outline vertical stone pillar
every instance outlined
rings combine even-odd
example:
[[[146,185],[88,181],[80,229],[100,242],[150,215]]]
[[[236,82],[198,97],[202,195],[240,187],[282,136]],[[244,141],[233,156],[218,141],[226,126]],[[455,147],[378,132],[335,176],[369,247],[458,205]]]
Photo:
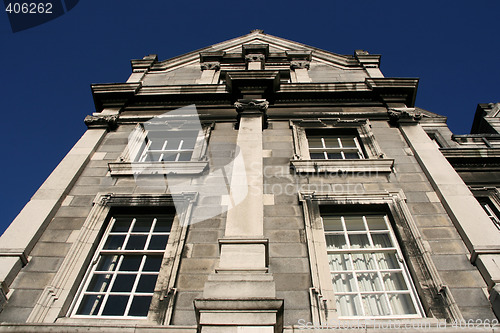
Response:
[[[228,211],[224,238],[219,240],[220,254],[220,265],[206,282],[202,299],[194,301],[201,333],[222,332],[282,332],[282,322],[283,301],[276,299],[275,285],[272,275],[268,273],[268,240],[263,238],[263,168],[262,133],[268,102],[264,100],[241,100],[235,103],[238,112],[239,128],[237,143],[244,165],[236,165],[231,178],[231,194],[243,191],[248,193],[243,201]],[[240,181],[244,176],[247,181]]]
[[[205,62],[201,63],[201,67],[202,73],[201,77],[198,81],[199,84],[208,84],[217,83],[213,81],[215,80],[217,71],[220,69],[220,62],[212,61],[214,62]]]

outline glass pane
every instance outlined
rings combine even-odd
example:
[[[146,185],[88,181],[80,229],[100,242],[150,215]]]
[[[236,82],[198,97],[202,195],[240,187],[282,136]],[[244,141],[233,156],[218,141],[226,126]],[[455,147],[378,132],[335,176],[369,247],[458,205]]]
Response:
[[[349,255],[347,254],[328,254],[329,261],[330,265],[330,270],[333,271],[340,271],[351,270],[352,268],[351,263],[349,259]]]
[[[195,143],[197,138],[195,137],[196,133],[192,136],[187,136],[183,138],[183,143],[181,147],[183,149],[194,149]]]
[[[362,309],[360,300],[358,295],[340,295],[336,297],[337,304],[337,308],[340,312],[342,316],[357,316],[362,315]]]
[[[323,145],[320,137],[308,137],[309,148],[323,148]]]
[[[327,247],[328,250],[339,249],[343,249],[347,248],[347,247],[344,235],[325,235]]]
[[[136,275],[128,274],[121,274],[117,275],[112,287],[111,292],[131,292],[136,278]]]
[[[374,245],[375,248],[386,248],[393,247],[390,237],[388,233],[384,233],[382,234],[372,234],[372,238]]]
[[[120,266],[120,271],[138,271],[142,260],[143,256],[139,255],[125,255]]]
[[[408,290],[408,288],[405,281],[402,273],[398,272],[394,272],[390,273],[383,273],[382,276],[386,290],[390,290],[392,291],[397,290],[401,291],[404,290]]]
[[[111,230],[111,232],[128,232],[129,229],[133,218],[132,216],[117,216],[119,217],[115,217],[115,221]]]
[[[399,263],[399,262],[396,257],[395,253],[392,253],[387,252],[383,253],[376,253],[374,254],[375,256],[380,269],[396,269],[400,268]]]
[[[325,157],[323,153],[310,153],[311,160],[312,159],[325,159]]]
[[[344,219],[346,226],[347,231],[365,231],[366,229],[363,221],[362,216],[344,216]]]
[[[352,257],[354,265],[356,270],[375,270],[376,268],[372,254],[366,253],[364,254],[352,254]]]
[[[332,279],[334,291],[339,293],[346,292],[350,292],[357,291],[356,284],[355,280],[354,279],[353,274],[332,274]]]
[[[147,256],[145,264],[143,268],[143,271],[145,271],[152,272],[150,271],[158,272],[160,269],[162,260],[162,256]]]
[[[385,297],[384,295],[362,295],[363,303],[365,311],[365,316],[375,316],[390,315],[390,311]]]
[[[326,137],[324,138],[325,142],[325,146],[328,148],[338,148],[340,147],[339,142],[337,137]]]
[[[103,316],[123,316],[125,311],[129,296],[124,296],[110,295],[108,298],[105,306],[102,313]]]
[[[80,315],[97,315],[98,312],[102,303],[102,299],[104,298],[104,295],[85,295],[82,300],[80,305],[76,313]]]
[[[174,216],[172,215],[166,215],[168,216],[164,216],[158,217],[155,225],[154,232],[169,232],[171,227],[171,224],[173,220]]]
[[[184,153],[180,153],[179,156],[178,161],[189,161],[191,160],[192,152],[182,152]]]
[[[165,139],[157,138],[155,138],[151,140],[150,139],[151,143],[149,147],[149,150],[163,150],[164,142],[165,144]]]
[[[165,150],[178,150],[179,148],[180,143],[181,139],[180,138],[176,138],[170,137],[167,140],[167,144]]]
[[[116,268],[119,259],[119,255],[101,255],[98,262],[96,269],[98,271],[114,271]]]
[[[324,216],[323,218],[324,230],[327,231],[343,231],[342,223],[341,221],[341,217],[339,216]]]
[[[344,155],[345,159],[360,159],[360,157],[358,153],[356,152],[344,152]]]
[[[137,217],[133,227],[132,232],[148,232],[150,231],[153,219],[152,217],[139,217],[138,219]]]
[[[370,230],[387,230],[387,225],[385,221],[384,216],[380,215],[367,215],[366,218],[368,226]]]
[[[349,148],[356,147],[356,145],[353,137],[341,137],[340,139],[344,148],[349,147]]]
[[[109,285],[112,275],[110,274],[94,274],[87,288],[87,291],[98,292],[104,292],[108,289]]]
[[[414,305],[410,295],[408,294],[389,294],[389,300],[394,313],[394,314],[398,315],[411,314],[416,314],[417,312]]]
[[[103,248],[103,249],[108,250],[113,250],[122,249],[122,246],[125,239],[125,235],[109,235]]]
[[[355,249],[362,248],[366,248],[370,247],[370,246],[367,235],[365,234],[357,234],[353,235],[349,235],[349,239],[351,247],[351,248]]]
[[[147,316],[151,301],[152,297],[150,296],[135,296],[130,307],[128,315],[131,316],[138,316],[145,317]]]
[[[154,235],[156,236],[152,236],[150,241],[149,242],[148,250],[165,250],[165,249],[167,246],[168,239],[168,235]]]
[[[328,159],[343,159],[342,155],[339,153],[328,153],[327,156],[328,154]]]
[[[140,278],[136,291],[139,292],[143,292],[152,293],[154,290],[156,283],[157,277],[159,276],[155,275],[142,275]]]
[[[178,154],[176,153],[164,153],[162,159],[161,157],[161,161],[175,161],[177,157]]]
[[[376,273],[358,273],[357,276],[360,291],[383,291],[382,285],[380,279]]]
[[[128,241],[126,246],[126,250],[143,250],[147,239],[147,235],[131,235]]]

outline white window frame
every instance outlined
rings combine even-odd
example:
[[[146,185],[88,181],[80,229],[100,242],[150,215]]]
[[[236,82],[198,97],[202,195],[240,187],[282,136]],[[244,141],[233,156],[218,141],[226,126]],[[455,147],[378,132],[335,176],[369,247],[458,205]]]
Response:
[[[203,123],[201,130],[190,127],[190,123],[169,121],[168,131],[181,133],[192,131],[198,131],[195,144],[193,149],[183,149],[181,144],[174,150],[162,150],[158,152],[178,152],[175,161],[146,161],[147,154],[152,141],[148,139],[148,134],[152,131],[154,131],[154,127],[158,127],[158,131],[164,131],[166,126],[158,124],[158,126],[152,125],[148,126],[149,130],[145,129],[143,123],[138,123],[129,135],[128,144],[123,152],[116,162],[108,164],[111,176],[128,176],[136,174],[140,172],[141,175],[182,174],[188,175],[199,174],[206,170],[208,166],[207,155],[208,143],[211,131],[214,127],[214,122]],[[179,161],[180,152],[191,152],[191,157],[189,161]],[[165,140],[163,149],[168,144]]]
[[[343,120],[339,119],[319,119],[304,120],[300,119],[290,121],[290,126],[292,130],[294,151],[294,155],[290,162],[292,169],[299,173],[338,173],[371,172],[375,173],[380,172],[391,173],[395,160],[386,158],[378,145],[370,128],[370,121],[367,119]],[[328,159],[325,154],[325,159],[311,159],[309,144],[306,131],[312,131],[310,130],[324,131],[328,137],[339,137],[344,136],[346,131],[352,131],[353,135],[347,134],[350,137],[354,137],[360,159]]]
[[[494,225],[500,230],[500,216],[497,215],[496,212],[500,212],[500,192],[498,188],[494,187],[470,187],[471,191],[485,211],[488,216]]]
[[[345,156],[346,152],[356,153],[358,155],[358,159],[364,159],[365,157],[362,149],[359,143],[357,135],[348,135],[342,134],[338,135],[325,133],[329,135],[322,135],[316,134],[314,135],[308,134],[307,137],[309,145],[309,153],[310,157],[313,153],[323,153],[323,159],[329,160],[328,153],[331,152],[340,153],[342,161],[347,159]],[[311,147],[309,139],[314,138],[312,137],[321,139],[322,147],[316,148]],[[343,147],[342,138],[352,139],[356,147]],[[337,139],[338,147],[327,147],[327,141],[324,139]],[[337,159],[330,159],[333,160],[339,160]],[[311,156],[309,159],[313,159]]]
[[[190,222],[193,206],[197,199],[197,192],[185,192],[181,194],[125,194],[99,193],[95,198],[93,207],[59,269],[49,285],[44,289],[27,321],[35,323],[66,323],[70,324],[91,323],[114,322],[119,323],[126,319],[128,323],[159,325],[168,325],[171,319],[176,292],[174,287],[184,245],[188,226]],[[123,207],[129,209],[136,207],[142,208],[153,207],[168,207],[174,209],[174,201],[176,213],[171,227],[169,240],[164,254],[161,268],[147,318],[134,317],[129,319],[122,317],[118,319],[98,318],[87,316],[83,318],[71,317],[79,292],[79,288],[84,280],[98,247],[101,242],[101,237],[106,231],[111,209],[118,210]]]
[[[299,192],[299,200],[302,205],[304,213],[306,240],[309,254],[312,283],[310,290],[310,298],[312,321],[315,325],[331,325],[338,321],[340,316],[337,310],[327,251],[326,239],[320,209],[321,205],[331,206],[336,205],[366,205],[366,212],[373,210],[373,205],[384,206],[392,222],[391,226],[401,241],[393,244],[398,244],[406,249],[405,256],[408,271],[414,282],[414,287],[422,305],[421,311],[422,317],[429,316],[439,319],[462,320],[462,315],[448,288],[443,283],[432,260],[428,247],[423,242],[419,231],[406,204],[406,199],[402,191],[383,191],[379,192],[349,193],[340,194],[331,192]],[[405,319],[404,316],[394,316],[391,320]],[[357,320],[361,318],[357,316],[353,318],[344,318],[348,320]],[[388,318],[376,316],[378,320]]]
[[[128,314],[133,300],[137,296],[154,296],[154,290],[150,293],[139,293],[136,291],[139,280],[137,275],[153,275],[160,276],[160,271],[151,271],[145,272],[143,269],[147,255],[161,255],[163,258],[166,248],[161,250],[147,250],[152,236],[170,236],[172,228],[167,232],[153,232],[158,218],[153,219],[152,227],[149,232],[131,232],[138,218],[144,216],[139,214],[132,220],[128,232],[111,232],[116,220],[116,216],[124,215],[118,212],[112,216],[104,234],[92,260],[87,273],[80,288],[78,296],[72,310],[71,317],[78,318],[88,318],[125,319],[129,318],[136,319],[140,318],[147,319],[147,316],[131,316],[127,315],[121,316],[117,316],[101,315],[106,305],[119,272],[124,274],[126,271],[119,270],[124,256],[129,255],[143,256],[138,271],[130,271],[125,275],[136,275],[135,282],[130,292],[113,292],[113,295],[122,296],[129,296],[129,300],[124,313]],[[112,276],[106,292],[89,292],[87,289],[94,276],[97,275],[96,271],[101,255],[108,255],[113,254],[120,258],[114,270],[110,271],[99,271],[99,273],[105,273]],[[97,315],[82,315],[77,312],[85,295],[104,295],[100,307],[100,309]],[[105,250],[104,246],[110,236],[125,236],[123,245],[126,249],[114,250]],[[127,250],[126,247],[131,236],[146,236],[145,250]],[[174,214],[170,225],[172,226],[175,218]]]

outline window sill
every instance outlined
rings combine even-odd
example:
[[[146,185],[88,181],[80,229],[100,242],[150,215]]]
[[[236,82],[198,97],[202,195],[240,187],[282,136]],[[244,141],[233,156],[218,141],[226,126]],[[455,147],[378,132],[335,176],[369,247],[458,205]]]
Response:
[[[208,161],[188,161],[186,162],[122,162],[108,163],[111,176],[127,176],[137,174],[145,175],[166,174],[173,174],[188,175],[201,174],[208,166]]]
[[[335,160],[322,160],[319,159],[315,160],[291,160],[290,163],[291,167],[298,173],[337,173],[372,172],[384,172],[388,173],[392,172],[392,168],[394,163],[394,159],[357,159]]]

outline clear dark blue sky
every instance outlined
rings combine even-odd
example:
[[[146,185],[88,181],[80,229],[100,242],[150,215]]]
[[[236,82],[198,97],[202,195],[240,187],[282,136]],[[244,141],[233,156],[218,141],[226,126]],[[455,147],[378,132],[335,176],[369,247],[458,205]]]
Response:
[[[381,69],[386,77],[420,77],[420,82],[416,105],[449,117],[448,124],[456,134],[468,133],[477,103],[500,102],[500,38],[498,18],[500,4],[499,0],[453,1],[285,1],[250,2],[246,1],[179,1],[81,0],[75,8],[57,19],[28,30],[12,34],[5,11],[0,14],[1,65],[0,102],[1,117],[0,130],[2,188],[0,204],[0,234],[5,229],[85,130],[83,118],[94,111],[90,83],[124,82],[130,74],[130,61],[155,52],[162,60],[248,33],[251,29],[259,28],[270,34],[300,42],[340,54],[352,54],[355,49],[364,49],[373,54],[382,54]]]

